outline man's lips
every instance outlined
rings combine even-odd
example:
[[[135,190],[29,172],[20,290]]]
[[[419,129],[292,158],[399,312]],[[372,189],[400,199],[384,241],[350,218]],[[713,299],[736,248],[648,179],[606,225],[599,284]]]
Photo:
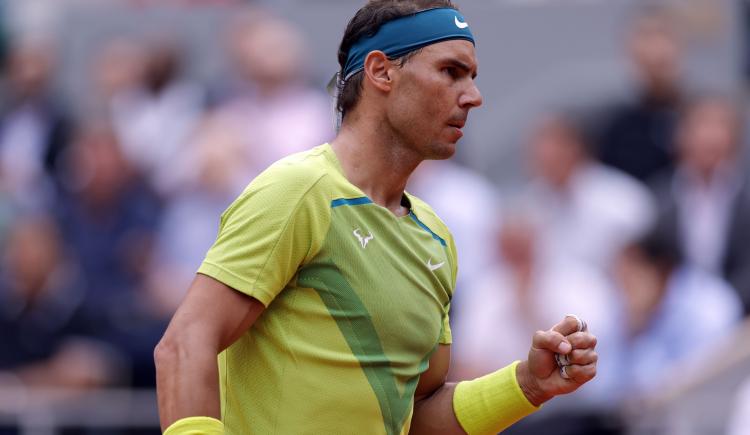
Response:
[[[454,120],[452,121],[451,121],[447,124],[449,125],[456,128],[461,129],[465,126],[466,122],[466,120]]]
[[[463,133],[462,128],[465,124],[465,122],[452,122],[448,124],[448,125],[454,133],[456,135],[455,140],[458,140],[463,137]]]

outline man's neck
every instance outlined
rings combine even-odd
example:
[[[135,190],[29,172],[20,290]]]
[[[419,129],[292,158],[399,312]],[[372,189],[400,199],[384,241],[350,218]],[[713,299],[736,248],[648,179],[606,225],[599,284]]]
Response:
[[[364,121],[360,118],[356,122],[344,123],[338,135],[331,145],[342,167],[346,178],[365,193],[373,202],[388,209],[398,216],[406,215],[408,211],[402,204],[403,193],[409,177],[421,161],[421,158],[407,147],[402,145],[392,132],[383,130],[385,123]]]

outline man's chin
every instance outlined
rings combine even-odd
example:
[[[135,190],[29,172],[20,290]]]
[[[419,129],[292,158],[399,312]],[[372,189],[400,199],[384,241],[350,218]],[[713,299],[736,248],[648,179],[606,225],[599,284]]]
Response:
[[[428,159],[433,160],[445,160],[451,158],[455,154],[456,150],[456,145],[455,141],[450,143],[444,144],[434,147],[434,154]]]

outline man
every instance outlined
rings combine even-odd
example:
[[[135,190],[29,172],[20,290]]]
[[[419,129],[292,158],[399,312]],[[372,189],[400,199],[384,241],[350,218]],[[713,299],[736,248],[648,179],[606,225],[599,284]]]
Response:
[[[616,360],[620,365],[617,370],[621,374],[618,391],[630,399],[660,394],[670,382],[682,377],[675,374],[680,367],[687,367],[715,353],[716,337],[726,337],[733,333],[742,319],[741,301],[729,283],[691,263],[682,261],[680,251],[664,233],[650,231],[624,248],[613,265],[613,275],[622,293],[623,314],[619,316],[625,335],[617,353],[628,356]],[[685,319],[692,319],[686,325]]]
[[[636,98],[631,101],[624,101],[605,113],[598,140],[598,156],[602,162],[626,173],[643,182],[648,182],[661,172],[674,167],[675,150],[672,138],[683,97],[681,78],[682,68],[682,45],[665,11],[648,9],[634,21],[628,39],[628,52],[637,83]]]
[[[750,314],[750,246],[750,235],[746,223],[750,217],[750,185],[742,167],[743,135],[740,112],[732,100],[720,94],[706,94],[693,99],[687,103],[678,123],[675,141],[678,157],[676,170],[663,174],[653,185],[660,207],[659,214],[659,230],[676,245],[681,255],[690,266],[721,277],[728,280],[739,294],[743,304],[744,316]]]
[[[27,208],[42,209],[50,204],[58,188],[63,186],[62,162],[70,139],[71,123],[65,107],[52,91],[52,80],[56,65],[56,47],[48,42],[30,39],[15,42],[9,49],[7,64],[7,74],[0,89],[3,97],[0,103],[0,186],[17,202]]]
[[[199,433],[387,433],[497,433],[557,394],[573,391],[594,376],[596,367],[595,339],[571,316],[548,331],[535,333],[529,359],[477,380],[456,384],[445,383],[450,351],[448,310],[457,272],[455,251],[451,235],[426,204],[403,191],[410,173],[425,159],[446,159],[453,154],[469,111],[482,103],[473,80],[477,69],[473,38],[465,20],[447,0],[376,0],[360,9],[348,26],[339,49],[341,130],[334,142],[278,162],[261,174],[223,215],[219,236],[156,351],[158,393],[162,424],[168,434]],[[554,352],[566,353],[569,364],[558,370]]]

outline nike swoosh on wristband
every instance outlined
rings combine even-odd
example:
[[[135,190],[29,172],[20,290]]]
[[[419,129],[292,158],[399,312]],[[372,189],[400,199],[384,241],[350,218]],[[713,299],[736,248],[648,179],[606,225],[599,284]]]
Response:
[[[458,17],[454,17],[454,21],[456,26],[460,29],[463,29],[468,27],[468,23],[463,22],[459,21]]]

